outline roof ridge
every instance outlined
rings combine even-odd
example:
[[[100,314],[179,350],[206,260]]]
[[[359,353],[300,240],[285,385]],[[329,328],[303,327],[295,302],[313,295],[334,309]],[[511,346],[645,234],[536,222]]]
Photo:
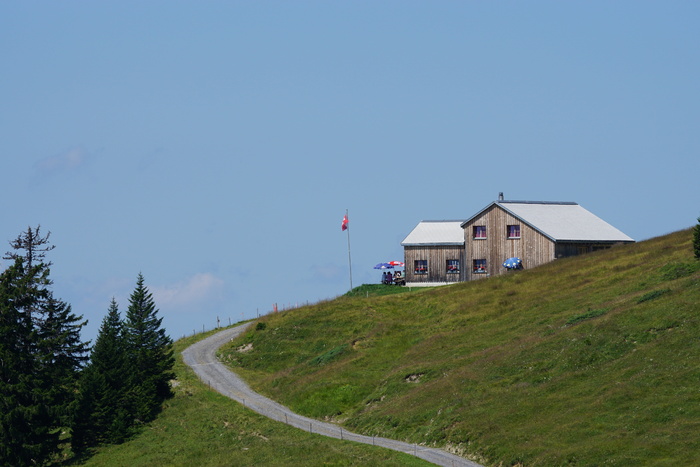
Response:
[[[578,203],[569,201],[536,201],[514,200],[499,200],[495,203],[502,204],[506,204],[510,203],[515,204],[533,204],[554,205],[578,205]]]
[[[447,222],[464,222],[464,220],[462,219],[452,219],[448,220],[422,220],[419,222],[428,223]]]

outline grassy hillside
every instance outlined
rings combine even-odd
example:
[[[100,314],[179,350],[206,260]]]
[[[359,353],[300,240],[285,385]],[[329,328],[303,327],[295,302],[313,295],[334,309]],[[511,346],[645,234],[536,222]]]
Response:
[[[327,438],[302,431],[255,414],[236,403],[210,390],[199,381],[191,370],[182,363],[179,353],[198,339],[205,338],[207,334],[177,341],[175,345],[178,356],[176,365],[177,383],[174,399],[169,400],[161,415],[138,436],[124,444],[103,447],[95,451],[93,456],[82,462],[71,462],[71,464],[102,466],[223,466],[356,465],[422,466],[431,465],[415,457],[380,448]]]
[[[368,292],[265,317],[221,355],[258,390],[304,414],[337,422],[351,430],[448,448],[489,465],[700,465],[700,265],[692,256],[690,229],[639,243],[555,262],[529,271],[517,271],[504,276],[405,294],[374,296]]]

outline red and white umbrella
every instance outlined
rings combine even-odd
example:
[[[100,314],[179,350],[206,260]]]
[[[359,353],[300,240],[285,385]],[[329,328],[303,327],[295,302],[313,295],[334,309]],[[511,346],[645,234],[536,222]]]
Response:
[[[398,261],[391,261],[387,263],[389,264],[396,267],[403,267],[405,266],[404,262]]]

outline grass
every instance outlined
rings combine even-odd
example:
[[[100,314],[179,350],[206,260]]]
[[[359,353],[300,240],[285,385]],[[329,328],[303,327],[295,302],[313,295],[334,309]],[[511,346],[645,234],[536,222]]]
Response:
[[[354,431],[432,446],[445,447],[488,465],[700,465],[700,274],[700,263],[693,258],[690,229],[642,242],[554,262],[532,270],[438,288],[387,295],[375,287],[331,301],[269,315],[222,353],[222,358],[247,378],[254,388],[305,415],[334,421]],[[241,354],[235,349],[248,343],[253,350]]]
[[[344,295],[346,297],[371,297],[409,293],[415,293],[430,289],[425,287],[412,287],[382,284],[364,284],[354,288]]]
[[[598,317],[606,313],[609,310],[603,309],[599,310],[590,310],[584,313],[577,315],[566,321],[566,325],[572,325],[580,322],[586,320]]]
[[[381,448],[328,438],[313,434],[267,419],[208,389],[181,360],[180,353],[188,345],[212,333],[181,339],[175,343],[177,356],[175,397],[168,401],[161,415],[138,436],[124,444],[107,446],[96,449],[88,459],[76,464],[90,466],[255,466],[324,465],[343,466],[366,465],[421,466],[429,464],[415,457]]]

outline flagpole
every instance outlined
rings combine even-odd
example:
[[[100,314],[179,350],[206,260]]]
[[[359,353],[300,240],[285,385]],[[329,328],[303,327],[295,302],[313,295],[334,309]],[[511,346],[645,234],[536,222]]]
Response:
[[[346,229],[347,233],[348,249],[349,271],[350,277],[350,290],[354,289],[353,288],[352,277],[352,266],[351,259],[350,238],[350,233],[349,224],[348,222],[348,226]],[[346,208],[346,219],[348,219],[348,211]]]

